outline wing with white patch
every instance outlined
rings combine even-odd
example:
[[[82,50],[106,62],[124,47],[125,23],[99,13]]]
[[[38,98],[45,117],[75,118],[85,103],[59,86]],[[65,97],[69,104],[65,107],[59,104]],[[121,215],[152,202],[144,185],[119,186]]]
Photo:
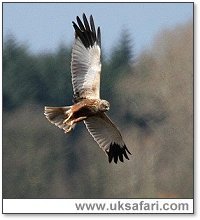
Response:
[[[83,23],[77,15],[77,24],[73,21],[73,26],[75,30],[75,41],[72,50],[72,58],[71,65],[72,79],[73,89],[75,101],[79,99],[86,98],[93,98],[95,99],[100,97],[99,92],[100,94],[100,77],[101,67],[100,56],[101,52],[100,47],[101,41],[100,30],[99,26],[96,33],[94,22],[92,16],[90,16],[90,25],[84,13],[83,15]]]
[[[127,153],[131,154],[127,148],[118,129],[108,117],[105,113],[101,113],[96,116],[90,117],[86,120],[84,122],[89,132],[101,148],[107,153],[109,161],[110,163],[114,158],[114,162],[117,163],[118,159],[122,162],[123,162],[123,156],[127,159],[129,159]]]

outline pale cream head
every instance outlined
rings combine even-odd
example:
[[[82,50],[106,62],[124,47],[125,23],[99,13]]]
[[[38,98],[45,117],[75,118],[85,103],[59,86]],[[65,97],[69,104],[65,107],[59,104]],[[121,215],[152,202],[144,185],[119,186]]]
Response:
[[[108,101],[104,100],[101,100],[99,106],[100,111],[103,111],[104,112],[109,110],[110,109],[110,105]]]

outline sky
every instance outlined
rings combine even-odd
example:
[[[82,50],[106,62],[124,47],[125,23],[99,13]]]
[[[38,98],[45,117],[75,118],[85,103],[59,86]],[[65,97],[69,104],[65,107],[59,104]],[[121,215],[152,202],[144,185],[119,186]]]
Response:
[[[115,45],[118,41],[123,30],[128,30],[130,34],[133,43],[136,56],[144,50],[152,45],[152,42],[156,34],[160,31],[166,28],[172,28],[179,24],[183,24],[193,18],[193,3],[3,3],[3,39],[5,40],[7,36],[11,34],[15,36],[18,42],[22,42],[28,45],[29,49],[35,53],[40,52],[40,53],[53,52],[62,43],[69,45],[73,42],[74,34],[72,23],[76,18],[76,16],[82,16],[83,12],[88,16],[92,13],[96,26],[101,26],[102,42],[102,46],[105,54],[109,54],[109,52]]]

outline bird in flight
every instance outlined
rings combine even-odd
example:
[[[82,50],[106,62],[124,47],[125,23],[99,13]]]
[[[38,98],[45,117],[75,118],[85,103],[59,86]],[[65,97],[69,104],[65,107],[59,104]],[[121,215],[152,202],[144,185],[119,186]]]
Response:
[[[118,129],[107,115],[105,112],[109,110],[110,106],[109,102],[100,98],[100,86],[101,64],[101,36],[100,27],[96,29],[92,15],[90,16],[89,23],[85,14],[83,14],[83,23],[77,15],[77,23],[73,22],[72,21],[75,32],[75,39],[72,50],[71,69],[72,81],[74,97],[74,104],[70,106],[58,107],[51,107],[45,106],[44,113],[46,117],[51,123],[56,125],[66,133],[70,132],[75,126],[79,122],[83,121],[89,132],[100,147],[108,156],[108,160],[110,163],[113,159],[116,164],[119,160],[123,163],[124,158],[129,159],[127,154],[131,154],[127,148]]]

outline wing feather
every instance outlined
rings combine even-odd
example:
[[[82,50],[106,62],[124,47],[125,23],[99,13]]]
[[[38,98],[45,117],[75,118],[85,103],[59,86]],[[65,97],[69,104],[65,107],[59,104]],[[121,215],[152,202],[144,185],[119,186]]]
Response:
[[[98,27],[97,32],[97,43],[99,46],[100,48],[101,46],[101,34],[100,27]]]
[[[96,39],[96,33],[94,21],[92,16],[90,16],[90,19],[91,29],[94,34],[94,39]]]
[[[100,44],[100,29],[98,26],[97,35],[96,32],[93,18],[94,17],[90,16],[90,25],[85,15],[83,13],[83,23],[77,15],[77,24],[73,21],[73,26],[75,30],[76,36],[74,44],[72,50],[72,59],[71,66],[72,78],[73,90],[75,99],[90,98],[100,98],[100,78],[101,66],[100,57],[101,53]]]
[[[79,26],[81,31],[84,31],[85,28],[82,22],[78,16],[77,17],[77,22]],[[79,29],[78,26],[77,29]]]
[[[101,113],[96,116],[90,117],[84,121],[85,124],[89,132],[101,148],[107,153],[109,162],[111,162],[113,159],[116,164],[118,160],[119,159],[122,163],[123,161],[123,156],[127,159],[129,160],[127,153],[131,154],[127,148],[118,129],[117,128],[105,113]]]

